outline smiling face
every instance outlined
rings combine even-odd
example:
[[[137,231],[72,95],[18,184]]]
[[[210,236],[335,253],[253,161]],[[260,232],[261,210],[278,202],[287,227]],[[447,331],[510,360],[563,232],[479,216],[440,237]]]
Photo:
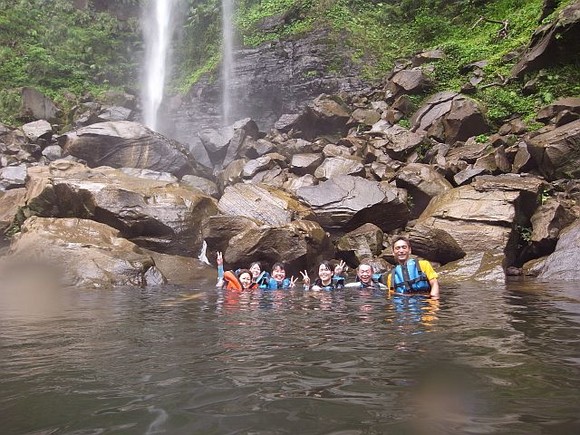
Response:
[[[411,254],[411,249],[407,241],[403,240],[397,240],[393,246],[393,254],[395,258],[398,263],[403,264],[408,260]]]
[[[373,270],[371,266],[366,264],[361,264],[359,266],[357,274],[360,281],[363,283],[367,284],[371,282],[373,273]]]
[[[238,278],[240,282],[242,285],[243,289],[247,289],[251,286],[252,282],[252,276],[250,273],[246,272],[243,273],[242,272]]]
[[[285,272],[284,268],[280,267],[281,266],[277,266],[273,268],[272,273],[272,278],[277,281],[283,281],[285,278]]]
[[[250,267],[249,269],[252,274],[252,276],[254,279],[258,277],[259,276],[261,272],[261,268],[259,264],[257,263],[253,263]]]
[[[328,264],[321,264],[319,267],[318,273],[319,277],[324,285],[326,285],[330,283],[332,278],[333,273]]]

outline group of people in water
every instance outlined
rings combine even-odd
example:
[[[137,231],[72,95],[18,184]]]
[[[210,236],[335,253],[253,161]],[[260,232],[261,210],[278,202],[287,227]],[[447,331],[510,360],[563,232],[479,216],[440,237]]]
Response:
[[[383,274],[375,272],[372,265],[364,261],[358,266],[355,281],[347,283],[347,266],[342,260],[333,265],[330,261],[322,261],[318,268],[318,278],[312,281],[306,270],[300,272],[304,289],[317,291],[324,290],[330,291],[345,288],[363,288],[381,290],[387,290],[391,294],[409,295],[414,294],[425,294],[436,300],[439,296],[439,289],[438,276],[429,261],[416,259],[411,257],[412,251],[409,239],[403,236],[396,236],[391,245],[392,251],[397,264],[390,272]],[[298,279],[293,277],[287,278],[284,263],[275,263],[270,274],[263,270],[259,262],[252,263],[248,269],[240,269],[236,271],[224,271],[222,252],[217,252],[218,280],[217,286],[231,290],[280,289],[290,289],[296,287]]]

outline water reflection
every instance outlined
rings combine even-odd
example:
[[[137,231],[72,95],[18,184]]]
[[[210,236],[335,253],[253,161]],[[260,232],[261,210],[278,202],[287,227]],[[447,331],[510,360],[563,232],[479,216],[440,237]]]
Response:
[[[37,288],[40,307],[4,294],[0,306],[0,412],[4,433],[255,433],[410,433],[414,434],[485,433],[527,434],[532,433],[576,433],[580,427],[579,366],[580,299],[573,288],[493,287],[476,284],[447,289],[441,300],[413,297],[386,298],[382,292],[347,289],[336,292],[292,290],[243,292],[221,291],[211,288],[180,288],[92,290]]]

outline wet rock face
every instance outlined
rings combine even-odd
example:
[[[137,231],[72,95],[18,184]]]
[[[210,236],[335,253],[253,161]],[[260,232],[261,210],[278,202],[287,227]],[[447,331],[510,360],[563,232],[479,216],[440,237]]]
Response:
[[[324,31],[316,31],[301,39],[290,41],[281,41],[265,44],[255,49],[237,50],[234,75],[236,79],[231,91],[234,104],[232,116],[234,120],[249,117],[255,120],[261,131],[268,131],[283,114],[297,114],[316,97],[323,93],[333,94],[344,91],[348,92],[363,89],[363,84],[358,75],[358,67],[354,65],[346,66],[343,71],[351,71],[351,76],[336,77],[328,73],[328,66],[339,57],[346,63],[350,62],[348,53],[343,46],[337,54],[335,42],[329,40]],[[171,125],[165,133],[192,148],[198,145],[197,132],[205,128],[214,128],[222,123],[218,109],[221,105],[221,79],[201,82],[193,87],[177,111],[167,120]]]
[[[189,189],[173,182],[133,176],[116,169],[105,167],[92,169],[80,164],[61,160],[53,163],[49,166],[29,168],[28,173],[26,204],[22,210],[24,216],[37,215],[47,217],[75,217],[94,220],[111,226],[119,230],[121,235],[142,246],[161,252],[193,256],[198,254],[202,246],[201,229],[201,222],[204,218],[218,213],[216,201],[198,190]]]
[[[526,51],[519,62],[513,67],[511,73],[513,77],[521,77],[525,74],[556,63],[563,59],[567,61],[577,55],[580,50],[580,40],[577,36],[580,28],[580,2],[573,2],[561,11],[557,19],[553,23],[541,27],[535,32],[529,45]]]
[[[572,179],[580,177],[580,118],[578,120],[571,122],[547,132],[531,137],[528,141],[529,146],[528,149],[542,173],[547,179],[552,180],[559,178],[568,178]]]
[[[580,219],[576,219],[576,221],[562,232],[559,239],[554,252],[547,258],[541,273],[539,274],[538,278],[544,280],[566,280],[570,281],[578,279],[578,259],[580,256]]]
[[[405,225],[409,217],[409,213],[403,193],[396,188],[385,183],[376,182],[353,176],[344,175],[335,177],[316,186],[304,187],[297,190],[297,194],[301,200],[310,206],[315,213],[318,220],[324,228],[333,229],[352,230],[365,223],[373,223],[384,231],[388,231]]]
[[[196,163],[185,149],[179,144],[152,131],[140,124],[128,121],[120,121],[116,122],[104,122],[91,125],[61,136],[60,141],[65,153],[86,161],[90,167],[109,166],[117,168],[126,167],[141,168],[164,172],[169,172],[179,177],[188,174],[203,175],[204,171]]]
[[[3,275],[14,273],[10,278],[17,283],[27,274],[38,274],[39,280],[54,279],[54,285],[88,287],[107,287],[123,285],[138,286],[157,285],[165,282],[165,278],[156,268],[153,259],[138,248],[135,244],[121,237],[118,231],[106,225],[89,220],[70,218],[48,218],[32,217],[23,224],[21,232],[11,245],[9,255],[0,261],[0,269],[4,268]]]

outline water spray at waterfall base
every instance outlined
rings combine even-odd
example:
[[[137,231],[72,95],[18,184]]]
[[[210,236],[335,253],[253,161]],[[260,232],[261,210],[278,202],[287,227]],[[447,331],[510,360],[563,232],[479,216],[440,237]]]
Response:
[[[144,65],[142,92],[143,123],[153,130],[158,130],[158,112],[164,96],[164,91],[168,69],[168,55],[174,27],[173,22],[173,13],[177,0],[151,0],[146,2],[142,20],[142,26],[146,49]]]

